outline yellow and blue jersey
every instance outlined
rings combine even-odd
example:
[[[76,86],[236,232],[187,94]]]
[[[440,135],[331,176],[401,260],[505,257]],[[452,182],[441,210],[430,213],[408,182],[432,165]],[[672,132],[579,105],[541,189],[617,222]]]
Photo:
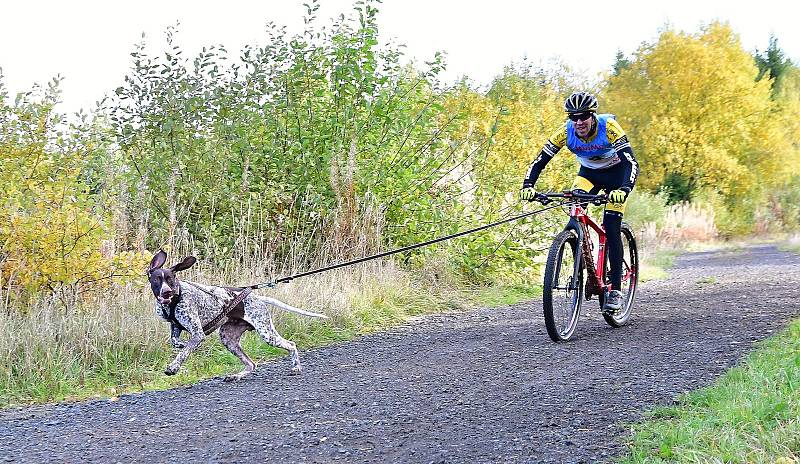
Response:
[[[624,131],[612,114],[596,114],[593,129],[585,139],[579,137],[576,132],[574,123],[569,119],[555,131],[551,135],[538,156],[531,165],[523,185],[533,186],[547,163],[564,147],[574,154],[583,169],[596,170],[605,170],[622,163],[625,170],[624,176],[625,180],[619,187],[629,192],[632,190],[638,173],[638,164],[635,159],[630,144]]]

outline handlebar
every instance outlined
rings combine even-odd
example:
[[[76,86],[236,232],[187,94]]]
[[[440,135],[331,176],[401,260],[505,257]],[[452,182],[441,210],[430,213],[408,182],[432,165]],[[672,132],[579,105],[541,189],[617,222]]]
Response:
[[[559,193],[555,192],[536,193],[533,200],[545,205],[553,201],[556,198],[563,198],[573,202],[581,202],[590,203],[596,205],[602,205],[607,203],[608,199],[607,195],[603,194],[598,195],[578,192],[579,191],[563,191]]]

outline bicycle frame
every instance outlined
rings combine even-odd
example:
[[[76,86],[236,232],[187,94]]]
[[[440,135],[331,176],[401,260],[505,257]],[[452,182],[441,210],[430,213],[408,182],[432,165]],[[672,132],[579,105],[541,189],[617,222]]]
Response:
[[[586,294],[587,299],[592,295],[611,290],[611,285],[605,283],[606,241],[606,235],[605,230],[602,225],[594,221],[588,214],[583,204],[573,202],[570,206],[570,220],[564,230],[573,229],[577,233],[579,241],[589,247],[589,253],[592,253],[591,246],[591,239],[587,235],[590,229],[595,231],[598,236],[598,248],[596,256],[590,255],[594,262],[584,262],[585,265],[594,265],[594,272],[587,275],[587,279],[595,279],[587,285],[587,289],[596,289],[596,291]]]

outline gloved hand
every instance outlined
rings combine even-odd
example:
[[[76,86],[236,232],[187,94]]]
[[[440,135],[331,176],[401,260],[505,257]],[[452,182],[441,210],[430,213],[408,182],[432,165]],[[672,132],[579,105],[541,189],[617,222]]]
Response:
[[[528,187],[523,187],[520,192],[519,196],[520,200],[523,200],[532,201],[535,199],[536,191],[534,187],[530,186]]]
[[[618,189],[609,192],[608,199],[610,203],[617,204],[621,204],[625,202],[627,195],[625,191]]]

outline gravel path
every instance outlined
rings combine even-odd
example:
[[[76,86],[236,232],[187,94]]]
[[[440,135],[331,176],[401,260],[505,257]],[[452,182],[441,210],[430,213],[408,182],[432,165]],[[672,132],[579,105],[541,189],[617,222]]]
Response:
[[[404,327],[343,344],[301,353],[305,371],[301,377],[289,377],[287,359],[263,364],[252,378],[232,385],[214,379],[188,388],[121,396],[119,400],[36,407],[0,412],[0,462],[273,462],[277,463],[376,462],[442,463],[599,462],[622,453],[630,422],[654,405],[670,403],[678,394],[709,384],[751,350],[752,343],[770,335],[800,315],[796,289],[800,280],[800,257],[779,251],[772,245],[756,245],[737,251],[692,253],[679,258],[669,280],[642,284],[630,326],[613,330],[601,320],[595,301],[587,302],[588,314],[581,319],[574,340],[563,345],[550,342],[544,329],[540,300],[507,307],[425,317]]]

